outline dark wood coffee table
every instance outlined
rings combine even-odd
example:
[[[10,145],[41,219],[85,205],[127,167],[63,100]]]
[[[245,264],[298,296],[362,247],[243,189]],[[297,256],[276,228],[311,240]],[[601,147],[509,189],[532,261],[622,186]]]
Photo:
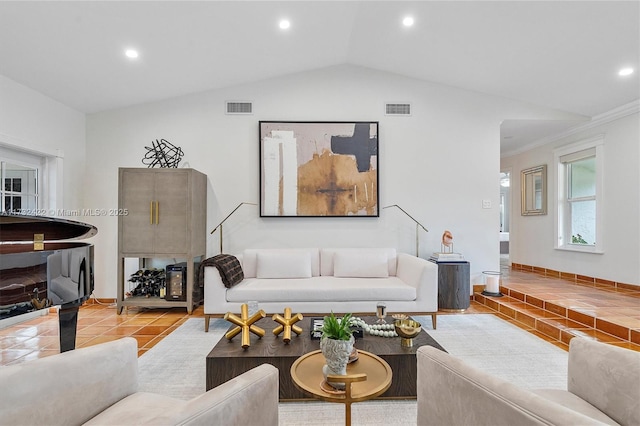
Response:
[[[274,336],[272,331],[278,324],[269,317],[260,320],[255,324],[265,330],[265,336],[260,339],[252,333],[249,349],[242,349],[239,335],[230,341],[223,337],[206,357],[206,390],[209,390],[251,369],[264,363],[272,364],[279,369],[280,401],[312,399],[294,385],[290,372],[291,367],[298,358],[307,353],[319,349],[319,341],[310,338],[310,318],[306,317],[298,323],[304,330],[300,336],[292,334],[290,344],[284,344],[281,336]],[[393,371],[393,380],[388,390],[382,394],[379,398],[402,398],[411,399],[416,398],[416,382],[417,372],[416,351],[420,346],[429,345],[445,351],[424,329],[414,340],[413,347],[401,347],[399,337],[389,338],[366,335],[354,343],[357,349],[373,353],[386,361]],[[373,317],[360,317],[372,325],[377,319]]]

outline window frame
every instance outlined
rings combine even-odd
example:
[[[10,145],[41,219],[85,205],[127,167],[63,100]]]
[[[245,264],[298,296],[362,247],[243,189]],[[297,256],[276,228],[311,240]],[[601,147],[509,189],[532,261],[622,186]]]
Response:
[[[603,230],[604,218],[603,198],[604,176],[604,135],[597,136],[561,147],[554,150],[554,162],[556,166],[555,182],[558,196],[554,197],[555,203],[554,207],[555,249],[560,250],[600,254],[604,254],[604,234]],[[578,154],[582,151],[594,151],[596,172],[595,183],[595,196],[583,197],[568,200],[568,186],[569,180],[567,162],[561,158]],[[595,233],[595,244],[590,245],[571,244],[571,203],[577,201],[583,201],[588,199],[594,199],[596,204]],[[590,153],[581,158],[592,157]]]
[[[40,210],[40,194],[41,190],[40,177],[42,170],[41,161],[31,161],[27,162],[13,159],[0,158],[0,176],[2,183],[2,188],[0,188],[0,197],[2,200],[2,211],[8,213],[28,214],[29,211],[34,211],[34,213]],[[23,185],[23,177],[7,176],[7,165],[23,167],[27,170],[35,172],[35,192],[28,192],[22,189],[29,185]],[[35,199],[35,207],[23,207],[21,202],[20,207],[16,208],[14,204],[16,199],[23,200],[23,196]],[[21,182],[21,191],[16,191],[14,185],[15,181]],[[11,206],[10,210],[5,210],[6,202],[7,197],[12,201],[8,202]],[[5,189],[7,180],[11,180],[12,184],[10,189]],[[37,160],[35,157],[33,160]]]
[[[61,202],[63,198],[63,184],[62,186],[63,172],[64,152],[58,148],[54,151],[50,151],[43,149],[29,149],[24,147],[30,144],[26,142],[6,135],[0,134],[0,161],[32,168],[37,170],[37,214],[49,216],[57,216],[57,212],[63,207]],[[0,208],[0,210],[4,210],[4,203]]]

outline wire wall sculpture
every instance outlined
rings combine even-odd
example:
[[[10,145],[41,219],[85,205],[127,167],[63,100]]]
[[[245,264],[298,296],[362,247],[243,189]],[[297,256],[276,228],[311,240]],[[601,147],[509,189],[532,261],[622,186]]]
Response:
[[[152,141],[152,147],[145,146],[147,152],[141,162],[151,168],[159,167],[162,168],[177,168],[184,154],[181,148],[174,145],[164,139]]]

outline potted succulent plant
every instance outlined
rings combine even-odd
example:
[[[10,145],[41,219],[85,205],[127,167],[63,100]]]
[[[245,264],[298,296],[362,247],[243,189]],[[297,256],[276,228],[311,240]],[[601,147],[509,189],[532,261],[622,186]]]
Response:
[[[355,341],[351,327],[351,314],[347,313],[341,318],[337,318],[332,311],[329,316],[324,317],[322,332],[323,334],[320,341],[320,347],[327,363],[323,367],[323,373],[326,381],[327,375],[346,375],[346,367],[349,361],[349,357],[353,350],[354,341]],[[345,389],[345,383],[328,383],[333,387],[337,389]]]

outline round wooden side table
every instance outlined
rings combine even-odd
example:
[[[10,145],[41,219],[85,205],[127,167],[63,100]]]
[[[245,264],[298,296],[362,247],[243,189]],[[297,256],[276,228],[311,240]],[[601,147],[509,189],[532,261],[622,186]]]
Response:
[[[327,381],[346,383],[346,387],[344,391],[333,390],[325,383],[322,368],[325,363],[325,358],[319,349],[303,355],[294,362],[291,368],[291,375],[294,383],[299,389],[312,395],[314,398],[330,402],[345,404],[345,422],[346,426],[351,426],[351,404],[375,398],[383,393],[390,387],[392,378],[392,370],[388,363],[381,358],[371,353],[358,350],[358,360],[348,365],[346,376],[328,376]]]

